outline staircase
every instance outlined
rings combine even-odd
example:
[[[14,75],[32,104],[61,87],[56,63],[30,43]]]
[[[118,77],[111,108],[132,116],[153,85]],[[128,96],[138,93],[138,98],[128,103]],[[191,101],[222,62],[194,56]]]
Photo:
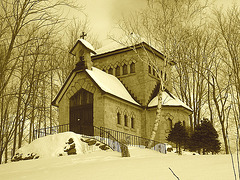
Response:
[[[139,147],[142,148],[146,148],[147,144],[152,140],[149,139],[134,135],[122,132],[107,128],[103,127],[99,127],[93,126],[94,128],[94,136],[91,136],[83,135],[83,137],[88,138],[95,139],[100,142],[109,146],[112,150],[116,151],[121,152],[121,150],[120,146],[126,144],[129,146]],[[63,124],[65,125],[53,126],[55,127],[50,127],[39,129],[34,130],[34,139],[36,139],[45,136],[58,133],[63,132],[69,131],[69,124]],[[166,154],[166,145],[162,143],[155,141],[153,141],[153,145],[151,149],[162,153]]]

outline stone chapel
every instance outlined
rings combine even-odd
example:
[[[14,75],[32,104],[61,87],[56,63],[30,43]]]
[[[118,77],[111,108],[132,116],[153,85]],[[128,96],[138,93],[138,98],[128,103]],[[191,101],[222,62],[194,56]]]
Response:
[[[158,66],[158,70],[165,81],[165,90],[162,99],[162,112],[161,120],[155,140],[164,143],[169,132],[176,122],[181,121],[185,127],[190,127],[190,122],[189,117],[192,113],[191,108],[186,105],[171,93],[172,89],[171,82],[171,68],[174,63],[168,63],[165,74],[162,70],[164,63],[164,55],[156,49],[144,41],[129,46],[125,46],[114,42],[95,51],[91,44],[83,39],[79,39],[69,53],[76,56],[78,62],[73,70],[58,93],[52,104],[59,108],[59,125],[69,123],[69,130],[81,134],[94,135],[93,127],[103,127],[149,139],[151,134],[155,119],[157,104],[157,96],[159,88],[159,78],[156,71],[148,60],[149,56]]]

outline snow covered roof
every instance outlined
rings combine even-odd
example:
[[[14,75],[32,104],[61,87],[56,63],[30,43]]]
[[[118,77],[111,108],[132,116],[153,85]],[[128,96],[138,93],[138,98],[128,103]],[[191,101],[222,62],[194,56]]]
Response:
[[[120,49],[127,47],[127,46],[124,45],[114,41],[111,42],[105,46],[102,47],[96,50],[97,55],[100,54],[102,54],[114,51]]]
[[[75,55],[75,52],[74,51],[76,47],[80,44],[81,44],[91,52],[91,53],[96,54],[95,50],[91,44],[87,41],[83,39],[78,39],[74,46],[70,51],[70,53]]]
[[[137,37],[125,37],[119,42],[111,40],[108,44],[96,50],[96,54],[93,55],[93,58],[95,58],[104,54],[105,54],[122,51],[128,51],[133,49],[144,48],[147,50],[152,51],[150,52],[155,51],[156,55],[158,54],[159,56],[164,57],[164,56],[159,49],[150,42],[143,38]]]
[[[119,79],[112,75],[106,73],[94,67],[92,67],[92,70],[85,69],[87,70],[86,71],[89,75],[103,91],[108,93],[125,100],[132,103],[140,106],[131,96],[127,90],[124,86],[119,80]]]
[[[190,111],[192,111],[192,109],[176,97],[168,92],[164,91],[162,95],[162,105],[165,106],[170,106],[181,107],[185,108]],[[157,96],[153,98],[148,105],[148,107],[152,107],[157,106],[158,102],[158,98]]]

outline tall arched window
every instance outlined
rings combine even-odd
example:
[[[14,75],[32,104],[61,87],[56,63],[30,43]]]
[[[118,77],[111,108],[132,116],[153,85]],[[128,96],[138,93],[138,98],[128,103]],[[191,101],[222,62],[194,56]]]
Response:
[[[148,73],[151,74],[152,72],[151,66],[149,64],[148,66]]]
[[[124,75],[128,74],[127,65],[125,63],[123,66],[123,75]]]
[[[108,74],[114,75],[113,74],[113,68],[111,66],[108,70]]]
[[[119,124],[120,126],[121,122],[121,115],[118,111],[117,116],[117,124]]]
[[[120,76],[120,66],[117,66],[116,69],[116,76]]]
[[[168,129],[171,130],[172,130],[172,121],[169,117],[168,119]]]
[[[132,118],[131,116],[131,128],[135,129],[134,128],[135,126],[135,122],[133,121],[135,121],[133,116]]]
[[[130,65],[130,73],[135,73],[135,63],[133,61]]]
[[[124,116],[124,126],[128,127],[128,119],[126,113]]]

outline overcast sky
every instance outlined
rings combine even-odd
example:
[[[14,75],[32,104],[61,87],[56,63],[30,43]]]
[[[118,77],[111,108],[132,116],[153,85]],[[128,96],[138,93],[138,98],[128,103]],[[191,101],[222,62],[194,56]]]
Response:
[[[90,25],[93,33],[98,35],[100,40],[103,41],[103,45],[104,44],[104,40],[107,38],[107,34],[114,29],[115,25],[115,21],[121,17],[122,13],[126,13],[126,12],[138,10],[142,8],[146,7],[147,0],[82,0],[78,2],[85,5],[84,12],[87,15],[90,22]],[[215,0],[216,7],[217,6],[221,6],[222,4],[224,8],[229,6],[230,5],[234,2],[240,2],[239,0]]]

